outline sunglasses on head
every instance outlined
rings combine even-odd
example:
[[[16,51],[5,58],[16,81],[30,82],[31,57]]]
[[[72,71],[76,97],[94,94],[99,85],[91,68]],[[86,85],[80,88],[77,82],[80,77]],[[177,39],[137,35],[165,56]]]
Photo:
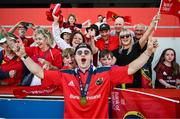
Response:
[[[81,54],[88,55],[90,54],[90,51],[88,50],[83,50],[85,51],[79,50],[75,53],[78,55],[83,55]]]
[[[126,35],[121,35],[120,38],[126,38],[124,37],[128,38],[132,35],[128,34]]]

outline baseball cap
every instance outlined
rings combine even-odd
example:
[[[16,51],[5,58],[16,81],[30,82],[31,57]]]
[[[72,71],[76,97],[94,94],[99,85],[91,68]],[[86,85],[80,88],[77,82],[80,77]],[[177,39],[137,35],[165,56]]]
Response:
[[[81,48],[86,48],[90,50],[92,54],[92,50],[90,46],[91,45],[89,45],[85,43],[82,43],[78,45],[75,50],[75,55],[76,53],[76,51]]]
[[[98,26],[95,24],[91,24],[91,26],[86,28],[86,32],[87,31],[90,29],[95,29],[96,33],[96,36],[100,35],[99,34]]]
[[[110,26],[107,24],[104,23],[100,25],[100,30],[99,28],[100,31],[105,30],[110,30]]]

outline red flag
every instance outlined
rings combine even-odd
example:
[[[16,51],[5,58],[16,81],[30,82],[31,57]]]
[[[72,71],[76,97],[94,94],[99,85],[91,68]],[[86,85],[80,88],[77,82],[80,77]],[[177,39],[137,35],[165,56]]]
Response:
[[[152,88],[151,85],[151,79],[148,74],[149,72],[149,70],[141,69],[142,79],[141,77],[142,81],[141,84],[142,82],[142,88]]]
[[[176,16],[179,18],[180,18],[180,0],[163,0],[160,6],[160,13],[163,14],[175,15]]]
[[[119,17],[123,18],[126,24],[131,24],[131,17],[129,16],[121,16],[111,11],[108,11],[106,15],[107,20],[110,20],[115,21],[115,19]]]
[[[115,21],[116,18],[120,16],[115,13],[111,11],[108,11],[106,15],[107,20],[111,20]]]
[[[114,89],[112,92],[112,114],[113,118],[125,119],[128,118],[138,118],[138,117],[142,119],[149,118],[176,118],[176,104],[180,102],[178,101],[167,98],[151,94],[138,91],[130,90],[122,90]]]
[[[61,6],[61,4],[51,4],[49,9],[50,10],[46,11],[47,20],[50,21],[54,21],[52,14],[52,12],[55,16],[59,16],[59,24],[61,28],[63,21],[63,16],[61,14],[62,12],[60,8]]]

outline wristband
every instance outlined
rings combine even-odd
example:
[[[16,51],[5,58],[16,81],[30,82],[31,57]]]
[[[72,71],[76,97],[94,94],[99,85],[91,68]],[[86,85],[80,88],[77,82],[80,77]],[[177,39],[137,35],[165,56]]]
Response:
[[[26,60],[29,56],[25,54],[25,56],[24,54],[21,58],[22,61]]]

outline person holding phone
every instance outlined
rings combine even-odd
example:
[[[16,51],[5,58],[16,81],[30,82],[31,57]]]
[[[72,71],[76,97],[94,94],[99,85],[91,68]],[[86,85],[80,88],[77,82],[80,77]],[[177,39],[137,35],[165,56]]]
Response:
[[[13,33],[17,30],[15,29],[18,29],[18,33],[17,37],[19,37],[23,42],[25,46],[25,47],[29,47],[34,41],[32,37],[33,36],[26,36],[27,30],[30,28],[34,29],[34,24],[32,23],[20,21],[21,22],[19,22],[13,27],[9,30],[9,32]]]

